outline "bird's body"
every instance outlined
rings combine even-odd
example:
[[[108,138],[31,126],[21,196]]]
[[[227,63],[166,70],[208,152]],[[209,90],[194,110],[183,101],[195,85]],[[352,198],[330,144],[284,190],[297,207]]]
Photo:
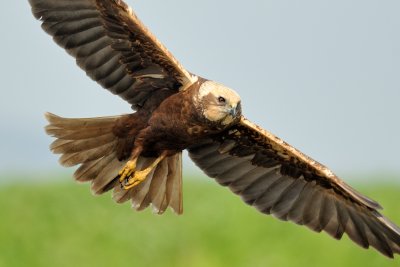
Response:
[[[142,112],[142,109],[135,113],[121,118],[116,124],[113,131],[117,137],[136,141],[128,145],[124,145],[124,149],[129,152],[140,146],[142,147],[142,155],[148,157],[157,157],[164,151],[168,151],[168,157],[180,152],[199,140],[218,134],[235,122],[232,117],[232,122],[225,125],[220,121],[209,121],[203,114],[203,108],[201,104],[197,105],[195,99],[199,98],[200,90],[203,84],[210,84],[221,87],[222,85],[200,78],[195,83],[185,90],[169,96],[159,103],[146,102],[150,107]],[[118,159],[123,160],[127,158],[127,154],[121,153]],[[240,110],[236,117],[236,123],[240,117]]]
[[[80,165],[74,174],[76,181],[91,182],[93,192],[98,195],[113,189],[113,198],[119,203],[131,200],[135,209],[142,210],[150,205],[161,215],[169,206],[178,214],[182,214],[182,150],[188,150],[191,158],[206,174],[241,197],[246,203],[256,208],[261,212],[308,227],[317,232],[324,231],[339,240],[345,232],[354,242],[365,248],[372,246],[388,257],[400,253],[400,228],[378,212],[381,207],[378,203],[360,194],[336,176],[329,169],[243,117],[239,95],[230,88],[188,72],[148,30],[138,19],[131,9],[122,0],[29,0],[34,16],[42,21],[42,28],[53,37],[54,41],[76,59],[78,66],[103,87],[127,101],[135,113],[110,117],[69,119],[59,117],[50,113],[46,114],[49,124],[46,128],[47,133],[57,138],[50,147],[54,153],[61,154],[60,163],[65,166]]]

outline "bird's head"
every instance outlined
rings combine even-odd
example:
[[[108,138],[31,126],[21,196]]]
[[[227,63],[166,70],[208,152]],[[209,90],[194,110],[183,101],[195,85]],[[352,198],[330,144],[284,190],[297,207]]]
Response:
[[[203,117],[209,121],[213,123],[217,123],[223,126],[227,126],[231,124],[239,119],[241,115],[241,111],[240,96],[233,90],[221,84],[217,83],[213,81],[206,81],[200,86],[195,102],[202,112]]]

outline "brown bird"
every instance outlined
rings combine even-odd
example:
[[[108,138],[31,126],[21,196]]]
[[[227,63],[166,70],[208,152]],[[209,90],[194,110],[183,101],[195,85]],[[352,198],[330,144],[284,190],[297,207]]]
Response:
[[[62,118],[49,113],[45,115],[50,124],[46,127],[47,133],[57,138],[51,145],[51,150],[57,154],[61,154],[60,163],[65,166],[80,165],[74,174],[76,180],[82,182],[91,181],[93,193],[100,194],[113,189],[113,198],[119,203],[131,200],[135,209],[142,210],[151,204],[156,212],[162,214],[169,206],[178,214],[182,214],[182,151],[187,149],[192,160],[209,176],[215,178],[222,186],[227,186],[247,203],[265,214],[271,214],[281,220],[289,220],[318,232],[324,231],[339,240],[345,232],[355,242],[364,248],[373,247],[383,254],[389,257],[400,253],[400,229],[377,211],[382,208],[378,203],[360,194],[332,173],[329,169],[305,155],[272,134],[250,122],[242,116],[239,94],[223,85],[189,73],[146,28],[124,2],[119,0],[29,0],[34,16],[42,22],[42,28],[53,37],[54,41],[75,58],[77,63],[89,76],[103,87],[127,101],[135,112],[131,114],[111,117],[70,119]]]

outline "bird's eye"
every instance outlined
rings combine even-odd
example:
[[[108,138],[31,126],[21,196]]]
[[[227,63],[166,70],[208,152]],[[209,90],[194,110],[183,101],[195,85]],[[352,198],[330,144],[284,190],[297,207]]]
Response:
[[[218,97],[219,104],[220,103],[225,103],[226,101],[227,100],[223,97],[222,96]]]

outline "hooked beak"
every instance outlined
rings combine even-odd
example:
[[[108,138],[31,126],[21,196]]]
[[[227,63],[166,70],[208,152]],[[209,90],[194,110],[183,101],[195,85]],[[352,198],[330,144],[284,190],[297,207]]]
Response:
[[[238,112],[237,106],[232,106],[230,110],[229,109],[229,113],[232,117],[236,117],[236,116]]]

